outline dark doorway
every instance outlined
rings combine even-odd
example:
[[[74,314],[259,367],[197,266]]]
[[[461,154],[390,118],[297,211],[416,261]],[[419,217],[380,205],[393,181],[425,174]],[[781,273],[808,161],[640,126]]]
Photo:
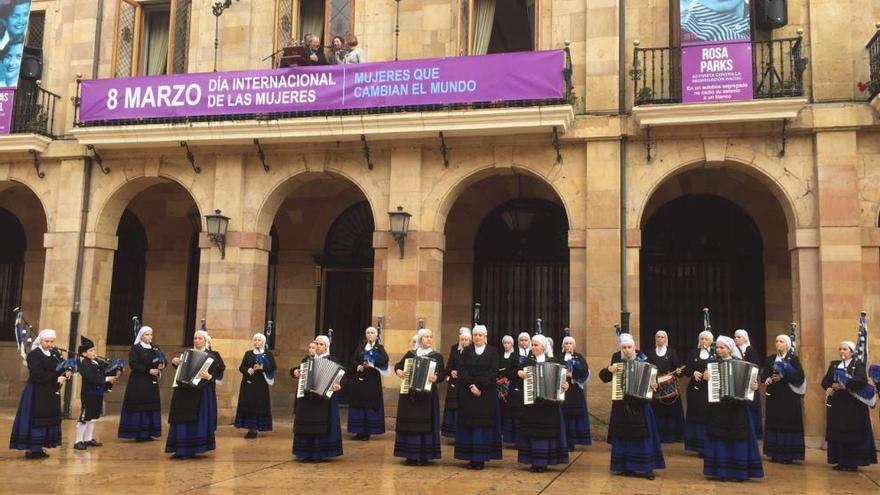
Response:
[[[15,341],[14,328],[15,314],[12,309],[21,305],[25,259],[26,241],[24,229],[16,216],[7,210],[0,208],[0,232],[2,232],[3,240],[0,244],[0,340],[9,341]],[[26,316],[28,308],[22,308]]]
[[[535,50],[535,0],[503,0],[496,3],[494,20],[487,54],[525,51]]]
[[[363,330],[371,324],[372,301],[373,255],[372,239],[374,228],[372,213],[366,200],[350,207],[340,214],[332,225],[325,239],[324,252],[314,258],[321,268],[321,281],[319,305],[318,333],[323,333],[331,327],[334,331],[331,354],[348,364],[363,336]]]
[[[267,292],[265,318],[264,326],[270,321],[275,322],[277,309],[277,292],[278,282],[277,278],[278,266],[278,254],[280,246],[276,227],[273,225],[270,231],[270,251],[268,257],[267,284]],[[270,349],[274,349],[276,332],[273,331],[272,335],[267,335],[267,343]]]
[[[651,216],[643,228],[640,258],[640,280],[641,338],[642,348],[653,346],[655,332],[662,328],[668,332],[670,344],[681,354],[696,346],[699,332],[703,329],[701,308],[709,308],[714,335],[733,336],[735,329],[745,328],[749,333],[752,346],[763,356],[765,351],[765,320],[763,242],[757,226],[749,214],[733,202],[715,195],[686,195],[666,203]]]
[[[497,346],[505,333],[515,337],[521,331],[533,333],[536,319],[541,317],[544,335],[552,336],[556,348],[561,346],[562,330],[569,325],[569,272],[568,225],[565,211],[560,205],[544,199],[515,199],[505,203],[494,210],[484,219],[476,236],[474,274],[474,303],[481,303],[481,322],[488,326],[490,342]]]
[[[200,260],[201,250],[199,246],[199,239],[201,230],[200,223],[200,215],[195,211],[194,218],[198,219],[199,228],[194,227],[188,253],[186,288],[186,309],[184,321],[183,336],[184,345],[189,346],[193,345],[194,332],[196,327]]]
[[[134,340],[132,316],[142,317],[144,297],[146,266],[147,238],[143,225],[133,213],[127,209],[123,213],[117,230],[118,246],[114,255],[108,326],[108,345],[131,345]],[[149,325],[149,321],[143,323]]]

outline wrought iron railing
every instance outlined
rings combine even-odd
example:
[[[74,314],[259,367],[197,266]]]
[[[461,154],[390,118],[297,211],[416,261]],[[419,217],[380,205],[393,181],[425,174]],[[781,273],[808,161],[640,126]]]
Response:
[[[791,38],[752,42],[753,68],[753,98],[774,98],[804,96],[803,76],[808,60],[804,55],[803,36]],[[681,47],[640,48],[636,41],[633,56],[633,66],[629,74],[633,82],[633,105],[680,103],[682,99],[681,84]]]
[[[16,134],[31,133],[54,137],[53,128],[56,103],[62,97],[42,88],[35,82],[21,80],[14,96],[12,118],[11,133]]]
[[[880,93],[880,22],[877,26],[878,30],[866,47],[869,53],[869,80],[864,83],[865,89],[869,94],[869,100]]]
[[[569,43],[567,41],[564,48],[563,85],[563,93],[561,98],[551,99],[462,103],[352,109],[321,110],[220,115],[138,119],[128,119],[82,122],[79,118],[81,79],[77,79],[77,94],[71,100],[74,107],[74,126],[79,127],[160,124],[255,120],[272,120],[293,118],[382,114],[405,112],[454,110],[459,109],[472,109],[526,107],[572,104],[574,99],[572,77],[573,69]]]

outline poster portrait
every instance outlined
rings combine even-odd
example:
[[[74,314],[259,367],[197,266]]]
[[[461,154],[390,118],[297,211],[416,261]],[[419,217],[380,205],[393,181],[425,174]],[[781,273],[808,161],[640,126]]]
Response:
[[[0,40],[0,88],[13,88],[17,87],[27,29],[31,8],[31,0],[0,0]]]

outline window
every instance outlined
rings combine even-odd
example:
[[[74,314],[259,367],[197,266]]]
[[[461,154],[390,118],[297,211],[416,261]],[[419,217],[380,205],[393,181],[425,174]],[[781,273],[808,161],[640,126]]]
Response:
[[[29,18],[26,37],[26,45],[33,48],[42,49],[44,37],[45,19],[45,11],[32,11]]]
[[[354,0],[276,0],[276,34],[275,39],[276,49],[301,40],[305,34],[313,33],[319,36],[323,45],[328,45],[333,36],[343,36],[354,31]]]
[[[474,55],[536,50],[537,49],[539,0],[460,0],[459,18],[460,22],[459,35],[461,50]]]
[[[186,68],[189,37],[189,25],[191,0],[149,1],[117,0],[112,70],[114,77],[125,77],[137,75],[157,75],[186,72]]]

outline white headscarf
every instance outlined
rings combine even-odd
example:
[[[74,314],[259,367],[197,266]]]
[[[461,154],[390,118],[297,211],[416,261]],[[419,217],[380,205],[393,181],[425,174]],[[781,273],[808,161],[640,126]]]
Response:
[[[655,343],[655,352],[658,357],[662,357],[666,355],[668,348],[668,333],[663,330],[658,330],[655,334],[655,338],[662,334],[666,339],[667,344],[661,347],[657,347]]]
[[[483,325],[477,325],[473,327],[472,335],[479,333],[487,337],[488,335],[487,328]],[[485,342],[482,346],[476,346],[476,344],[473,344],[474,350],[477,355],[482,355],[487,345]]]
[[[545,349],[545,353],[549,358],[553,358],[554,357],[554,353],[553,349],[554,343],[551,337],[547,336],[546,338],[548,346]]]
[[[426,349],[421,347],[421,341],[423,336],[429,333],[434,334],[430,329],[424,328],[425,329],[420,329],[416,335],[417,344],[416,345],[416,356],[423,356],[429,354],[433,352],[433,348],[428,348]]]
[[[528,347],[524,349],[523,348],[519,346],[518,341],[517,341],[516,346],[518,350],[519,355],[524,357],[528,356],[529,349]],[[518,336],[517,340],[518,340],[522,337],[524,336],[525,337],[531,341],[531,339],[530,335],[526,332],[521,332]]]
[[[563,360],[566,361],[573,359],[574,351],[574,346],[577,344],[574,338],[570,336],[566,336],[562,342],[564,355],[563,356]],[[573,351],[570,353],[564,351],[564,347],[567,342],[571,342],[573,347],[572,346]]]
[[[516,347],[516,345],[511,335],[505,335],[502,339],[502,343],[507,342],[511,343],[511,349],[512,350],[508,351],[505,350],[504,354],[504,358],[506,359],[510,357],[510,356],[514,351],[514,347]]]
[[[735,343],[734,339],[730,337],[724,336],[719,336],[716,340],[716,346],[720,343],[729,349],[733,358],[742,359],[742,354],[740,350]]]
[[[330,347],[331,343],[329,338],[325,335],[320,335],[315,338],[316,341],[320,340],[321,341],[325,344],[325,350],[324,354],[316,355],[316,357],[327,357],[330,353]]]
[[[841,344],[843,344],[850,348],[853,353],[857,352],[856,351],[856,346],[855,342],[851,341],[842,341]]]
[[[255,347],[253,349],[254,354],[261,354],[265,352],[266,350],[267,339],[265,335],[261,333],[258,332],[253,335],[252,340],[258,338],[262,339],[263,347],[258,349],[259,348]]]
[[[541,355],[535,356],[536,362],[544,362],[548,356],[547,354],[547,350],[549,346],[547,339],[544,335],[539,335],[532,336],[532,342],[536,342],[540,344],[544,351]]]
[[[698,339],[699,359],[708,359],[710,355],[709,350],[701,346],[700,341],[704,336],[708,337],[710,340],[710,346],[711,348],[711,343],[715,341],[713,334],[709,330],[705,330],[699,333]]]
[[[622,348],[624,344],[632,344],[634,347],[634,339],[632,335],[628,333],[621,333],[619,336],[619,343],[620,355],[622,359],[625,359]],[[635,348],[634,351],[635,353]]]
[[[750,346],[750,341],[748,333],[745,329],[737,329],[735,332],[735,336],[743,337],[745,341],[745,344],[741,346],[738,346],[741,353],[744,356],[747,348]]]
[[[459,343],[457,347],[458,351],[462,351],[464,349],[463,348],[460,343],[460,337],[463,335],[467,335],[472,338],[472,334],[470,328],[466,327],[461,327],[459,330]]]
[[[148,332],[153,332],[153,329],[149,326],[141,326],[139,331],[134,342],[134,345],[140,345],[146,349],[151,349],[151,344],[143,342],[142,339],[143,335]]]
[[[414,334],[412,338],[413,350],[417,350],[419,346],[418,339],[419,341],[419,337],[418,333],[416,334]]]
[[[847,365],[855,358],[856,346],[855,342],[851,341],[841,341],[840,345],[841,344],[845,345],[850,348],[853,354],[848,360],[842,360],[838,366],[838,368],[845,369]]]
[[[777,356],[776,360],[778,361],[783,359],[791,348],[791,339],[789,335],[781,334],[776,337],[778,339],[782,338],[785,341],[786,345],[786,349],[782,356],[779,355],[778,350],[777,352]]]
[[[43,329],[34,340],[32,344],[31,350],[39,348],[41,343],[44,338],[57,338],[57,335],[55,331],[51,329]],[[47,355],[46,351],[42,351]]]
[[[378,330],[374,327],[371,326],[366,328],[364,332],[365,338],[366,343],[365,341],[364,351],[368,351],[372,350],[374,344],[371,344],[367,338],[367,334],[369,330],[374,330],[377,334],[377,344],[378,342]]]
[[[211,349],[211,345],[212,339],[209,335],[207,331],[203,330],[198,330],[193,334],[196,335],[200,335],[205,339],[206,345],[205,349],[209,350]]]

